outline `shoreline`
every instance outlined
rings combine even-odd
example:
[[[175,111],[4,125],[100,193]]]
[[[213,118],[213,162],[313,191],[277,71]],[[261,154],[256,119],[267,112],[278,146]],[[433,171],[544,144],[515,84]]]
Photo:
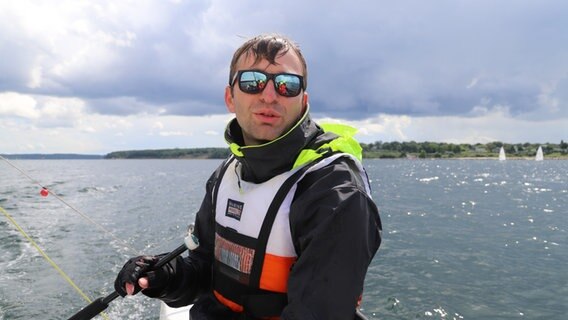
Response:
[[[508,156],[506,160],[499,160],[498,157],[457,157],[453,158],[442,158],[444,159],[448,159],[469,160],[495,160],[499,161],[516,160],[522,160],[537,161],[532,157],[509,157]],[[550,160],[568,160],[568,156],[564,157],[554,157],[544,158],[543,161]],[[439,158],[431,158],[434,159],[441,159]]]
[[[455,157],[439,158],[435,157],[417,158],[419,157],[413,158],[364,158],[362,159],[369,159],[390,160],[388,159],[397,160],[481,160],[506,161],[510,160],[515,161],[521,160],[530,161],[536,161],[533,157],[509,157],[505,160],[499,160],[498,157]],[[544,158],[543,162],[544,161],[553,160],[568,160],[568,156],[564,157],[556,157]]]

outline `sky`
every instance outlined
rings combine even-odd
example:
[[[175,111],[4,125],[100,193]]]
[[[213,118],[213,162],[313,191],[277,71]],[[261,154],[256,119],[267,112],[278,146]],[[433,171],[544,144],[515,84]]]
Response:
[[[568,0],[436,0],[288,1],[114,0],[17,0],[0,0],[0,154],[33,153],[68,153],[101,154],[122,150],[180,148],[225,147],[223,132],[232,115],[227,110],[223,99],[232,53],[247,39],[261,33],[278,33],[288,36],[298,43],[308,63],[308,92],[312,117],[319,122],[339,122],[358,127],[357,140],[366,143],[381,141],[429,141],[453,143],[484,143],[495,141],[510,143],[557,143],[568,140]]]

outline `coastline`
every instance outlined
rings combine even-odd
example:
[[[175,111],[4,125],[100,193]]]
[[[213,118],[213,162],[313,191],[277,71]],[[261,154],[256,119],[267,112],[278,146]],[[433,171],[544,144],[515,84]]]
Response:
[[[459,157],[445,158],[441,158],[430,157],[424,159],[434,159],[455,160],[489,160],[500,161],[497,157]],[[513,160],[517,160],[536,161],[533,157],[507,157],[507,159],[502,161]],[[543,161],[552,160],[568,160],[568,156],[562,156],[558,157],[545,157]],[[408,159],[410,160],[415,160],[419,158],[415,159]],[[398,158],[401,159],[405,159],[403,158]],[[366,158],[369,159],[371,158]]]

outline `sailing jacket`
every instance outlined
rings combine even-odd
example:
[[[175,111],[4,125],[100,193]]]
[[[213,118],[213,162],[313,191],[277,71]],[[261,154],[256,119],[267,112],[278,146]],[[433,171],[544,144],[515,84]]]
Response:
[[[361,148],[351,136],[354,132],[332,125],[325,130],[314,122],[307,111],[296,125],[281,137],[266,144],[255,146],[243,146],[242,132],[235,118],[227,127],[225,137],[233,153],[211,176],[206,185],[206,193],[195,220],[195,235],[200,239],[200,246],[185,258],[179,257],[171,264],[173,271],[167,288],[144,290],[145,295],[159,298],[173,308],[192,304],[191,320],[274,318],[275,308],[281,319],[354,319],[356,305],[360,300],[367,269],[381,242],[381,223],[377,207],[371,198],[368,181],[360,164]],[[243,206],[253,206],[254,200],[245,196],[258,186],[269,189],[254,193],[261,208],[274,207],[261,215],[255,223],[240,224],[241,215],[248,214]],[[344,131],[338,135],[332,131]],[[239,228],[249,224],[253,227]],[[270,236],[277,232],[281,236]]]

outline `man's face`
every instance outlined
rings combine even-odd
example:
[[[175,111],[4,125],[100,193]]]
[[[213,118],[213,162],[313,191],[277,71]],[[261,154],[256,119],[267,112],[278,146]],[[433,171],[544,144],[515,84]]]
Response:
[[[285,97],[278,94],[274,87],[273,80],[269,80],[262,92],[255,94],[248,94],[240,90],[237,79],[232,89],[228,86],[225,92],[225,100],[228,110],[236,115],[237,120],[242,129],[245,145],[258,145],[276,139],[293,126],[303,113],[308,102],[308,95],[303,90],[297,97]],[[293,50],[289,50],[286,54],[275,59],[276,64],[271,64],[264,59],[255,64],[253,55],[243,55],[239,60],[236,66],[236,71],[254,69],[274,74],[281,73],[304,74],[301,61]]]

